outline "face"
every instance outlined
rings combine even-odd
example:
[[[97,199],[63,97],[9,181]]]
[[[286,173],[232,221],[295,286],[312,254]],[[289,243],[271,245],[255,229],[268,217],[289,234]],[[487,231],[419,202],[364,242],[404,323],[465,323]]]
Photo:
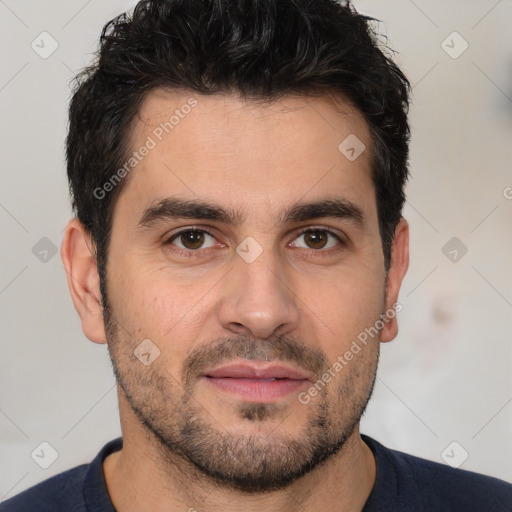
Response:
[[[284,487],[339,451],[354,430],[370,396],[377,368],[379,335],[363,343],[357,341],[362,331],[377,324],[394,299],[386,296],[386,280],[373,183],[370,176],[370,132],[361,115],[347,103],[337,98],[338,113],[333,98],[288,97],[272,104],[245,102],[233,96],[205,96],[156,90],[145,99],[133,128],[131,146],[141,157],[129,175],[115,207],[106,276],[105,319],[106,336],[122,397],[132,413],[132,421],[140,422],[168,461],[189,464],[223,485],[251,493]],[[349,135],[356,136],[367,148],[355,159],[346,157],[338,147]],[[163,125],[178,108],[173,124]]]

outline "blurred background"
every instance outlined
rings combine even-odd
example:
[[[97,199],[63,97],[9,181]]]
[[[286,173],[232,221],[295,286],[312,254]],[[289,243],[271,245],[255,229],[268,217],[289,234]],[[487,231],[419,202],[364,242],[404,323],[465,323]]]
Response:
[[[399,335],[393,342],[382,345],[380,368],[373,397],[362,422],[361,431],[390,447],[436,461],[512,481],[512,164],[512,0],[355,0],[356,9],[382,21],[377,25],[413,86],[411,117],[411,172],[404,215],[411,227],[410,266],[400,294]],[[0,25],[2,41],[2,67],[0,73],[1,148],[0,195],[1,264],[0,271],[0,310],[2,331],[0,349],[0,502],[62,470],[90,461],[107,441],[120,435],[115,383],[106,348],[87,341],[71,301],[59,252],[64,227],[71,216],[64,159],[70,81],[79,70],[90,62],[105,22],[135,5],[135,1],[53,0],[0,0]],[[43,462],[35,455],[43,450],[48,455]]]

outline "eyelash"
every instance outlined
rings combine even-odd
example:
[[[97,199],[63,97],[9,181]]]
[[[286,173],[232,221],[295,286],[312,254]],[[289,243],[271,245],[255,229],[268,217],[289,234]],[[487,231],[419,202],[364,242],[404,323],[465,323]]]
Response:
[[[329,229],[318,227],[308,227],[301,230],[297,235],[295,239],[309,232],[320,231],[328,234],[336,239],[342,248],[347,247],[348,244],[338,235]],[[195,232],[205,233],[213,238],[216,238],[211,232],[206,229],[191,228],[187,228],[175,233],[164,242],[164,245],[172,245],[172,242],[184,233]],[[191,258],[198,257],[200,256],[201,249],[182,249],[176,246],[173,250],[177,252],[180,255]],[[336,250],[336,248],[330,248],[325,250],[321,249],[310,249],[317,254],[323,256],[327,256],[331,254],[331,252]]]

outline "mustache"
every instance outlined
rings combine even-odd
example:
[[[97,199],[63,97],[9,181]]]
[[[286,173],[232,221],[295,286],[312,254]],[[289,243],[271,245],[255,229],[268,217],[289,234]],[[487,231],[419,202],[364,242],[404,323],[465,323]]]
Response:
[[[183,362],[181,376],[185,389],[189,389],[193,386],[194,382],[207,368],[229,362],[234,359],[243,359],[251,361],[271,361],[290,362],[318,377],[323,374],[327,364],[327,358],[321,350],[310,347],[296,337],[281,335],[262,340],[243,335],[235,337],[222,338],[212,343],[197,345],[187,356]]]

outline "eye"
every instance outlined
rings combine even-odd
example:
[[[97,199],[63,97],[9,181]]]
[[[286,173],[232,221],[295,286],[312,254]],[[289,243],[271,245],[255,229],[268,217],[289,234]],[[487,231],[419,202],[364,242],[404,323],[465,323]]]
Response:
[[[319,250],[322,249],[329,249],[339,244],[346,245],[344,241],[337,235],[330,230],[313,228],[309,228],[309,229],[302,231],[299,235],[296,240],[303,238],[304,240],[303,244],[293,242],[293,246],[302,248]]]
[[[174,234],[166,242],[166,244],[174,245],[182,249],[193,250],[209,248],[215,246],[215,239],[208,231],[197,229],[187,229]]]

